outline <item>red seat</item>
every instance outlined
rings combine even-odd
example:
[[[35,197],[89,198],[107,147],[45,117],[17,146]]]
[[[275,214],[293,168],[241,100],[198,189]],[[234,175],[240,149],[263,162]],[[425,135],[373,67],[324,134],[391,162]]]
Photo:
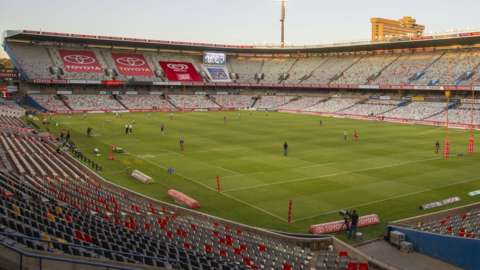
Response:
[[[348,257],[348,252],[346,251],[340,251],[339,254],[340,257]]]
[[[347,265],[347,270],[357,270],[358,265],[357,263],[349,262]]]
[[[360,263],[357,265],[359,265],[358,269],[361,270],[368,270],[369,268],[368,263]]]

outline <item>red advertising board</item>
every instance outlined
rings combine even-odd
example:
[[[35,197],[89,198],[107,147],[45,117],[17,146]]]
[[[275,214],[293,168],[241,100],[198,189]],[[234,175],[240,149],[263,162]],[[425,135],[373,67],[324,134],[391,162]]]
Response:
[[[179,191],[172,189],[171,189],[167,191],[167,194],[171,197],[177,202],[187,206],[188,207],[192,209],[195,209],[200,207],[200,204],[194,199],[190,197]]]
[[[139,76],[152,77],[153,73],[147,62],[142,54],[122,53],[111,53],[112,57],[116,65],[117,69],[119,73],[125,76]]]
[[[330,233],[339,232],[346,229],[345,225],[343,220],[337,220],[339,221],[334,221],[332,222],[314,225],[310,225],[309,232],[313,234],[323,234]],[[379,215],[373,214],[372,215],[362,216],[359,219],[358,223],[358,227],[363,227],[380,223],[380,220],[378,216]]]
[[[0,70],[0,79],[6,79],[10,78],[11,79],[17,79],[18,77],[18,73],[14,71],[8,70]]]
[[[169,81],[184,81],[188,82],[201,81],[203,80],[196,70],[192,63],[184,62],[168,62],[160,61],[159,63],[163,70],[166,76]]]
[[[65,71],[69,72],[92,73],[102,73],[102,69],[98,61],[94,52],[88,51],[59,50],[60,55],[64,64]]]

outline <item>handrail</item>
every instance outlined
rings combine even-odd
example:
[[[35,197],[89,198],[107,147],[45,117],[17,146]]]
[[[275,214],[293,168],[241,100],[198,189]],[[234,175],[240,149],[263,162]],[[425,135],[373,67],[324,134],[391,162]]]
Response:
[[[0,232],[0,235],[16,237],[20,237],[24,239],[34,240],[35,241],[56,244],[58,244],[72,247],[84,249],[95,251],[95,250],[100,251],[107,251],[114,254],[125,255],[142,257],[143,258],[154,259],[158,259],[162,257],[160,257],[148,256],[135,253],[131,253],[107,249],[100,247],[97,248],[84,246],[68,243],[63,243],[58,241],[46,240],[36,238],[13,233]]]
[[[4,247],[21,255],[21,261],[23,256],[42,260],[46,260],[53,261],[69,263],[80,265],[90,266],[95,267],[100,267],[109,269],[122,270],[135,270],[140,268],[121,267],[110,264],[98,263],[91,262],[80,260],[63,258],[59,257],[44,255],[34,253],[26,251],[16,247],[10,246],[0,241],[0,245]]]

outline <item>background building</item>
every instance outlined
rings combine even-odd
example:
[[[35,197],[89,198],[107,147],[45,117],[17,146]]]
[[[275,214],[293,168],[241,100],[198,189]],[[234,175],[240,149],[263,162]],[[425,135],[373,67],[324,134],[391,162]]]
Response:
[[[371,41],[381,41],[386,40],[397,37],[412,36],[422,36],[425,26],[417,24],[415,19],[409,16],[405,16],[398,20],[387,19],[383,18],[370,18],[372,28],[371,35]]]

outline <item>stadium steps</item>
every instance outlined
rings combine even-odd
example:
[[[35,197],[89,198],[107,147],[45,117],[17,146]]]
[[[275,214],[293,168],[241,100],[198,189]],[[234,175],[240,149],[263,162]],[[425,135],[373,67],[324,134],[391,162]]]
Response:
[[[393,64],[398,61],[399,57],[400,59],[402,55],[401,54],[396,57],[396,58],[386,65],[379,71],[375,74],[373,74],[368,78],[366,83],[369,84],[373,83],[377,78],[381,76],[381,74]]]
[[[114,99],[127,110],[129,110],[129,109],[121,100],[118,95],[112,95],[113,99]]]
[[[325,102],[331,99],[331,97],[326,97],[328,98],[321,99],[312,105],[304,108],[303,110],[305,111],[312,107],[317,105],[318,104],[323,103],[321,102]]]
[[[61,65],[54,59],[56,59],[54,55],[52,54],[55,52],[50,51],[54,48],[47,48],[45,49],[50,60],[52,64],[52,66],[56,66],[60,67]]]
[[[171,97],[166,96],[165,99],[171,106],[177,110],[179,110],[179,107],[169,98]]]
[[[67,98],[65,97],[63,97],[59,95],[58,98],[68,109],[73,111],[73,110],[69,104],[68,105]]]
[[[212,102],[217,105],[221,108],[223,108],[223,106],[216,101],[216,100],[209,95],[206,97]]]
[[[368,99],[369,98],[364,98],[366,99],[363,99],[350,106],[343,108],[335,112],[337,113],[345,111],[359,104],[365,103]]]
[[[401,106],[399,105],[395,106],[392,108],[388,110],[378,114],[376,115],[382,115],[390,112],[395,110],[399,108],[408,105],[406,104],[405,104]]]
[[[254,100],[250,107],[248,108],[254,108],[254,107],[258,101],[259,100],[261,99],[259,98],[254,98]]]
[[[295,97],[291,99],[290,99],[286,102],[278,106],[274,107],[274,109],[278,109],[278,108],[286,105],[292,102],[301,98],[302,97]]]
[[[335,75],[331,78],[329,80],[328,84],[331,84],[336,81],[342,77],[343,77],[343,74],[353,67],[355,65],[365,57],[365,56],[359,58],[351,64],[346,68],[339,73]]]
[[[300,79],[298,83],[301,83],[308,80],[312,77],[316,70],[317,70],[325,64],[330,58],[328,57],[324,57],[326,58],[322,60],[309,74],[305,74],[305,76],[304,77]]]
[[[414,80],[409,80],[408,82],[410,83],[419,79],[420,79],[425,76],[425,75],[429,69],[431,67],[443,57],[446,53],[447,52],[443,52],[441,55],[436,58],[429,64],[423,69],[417,73],[423,73],[423,75],[418,78]]]
[[[432,118],[443,113],[447,111],[447,109],[444,109],[440,111],[424,118],[421,120],[426,120],[430,118]],[[460,106],[460,103],[456,103],[452,102],[448,105],[448,110],[455,109],[459,104]]]

